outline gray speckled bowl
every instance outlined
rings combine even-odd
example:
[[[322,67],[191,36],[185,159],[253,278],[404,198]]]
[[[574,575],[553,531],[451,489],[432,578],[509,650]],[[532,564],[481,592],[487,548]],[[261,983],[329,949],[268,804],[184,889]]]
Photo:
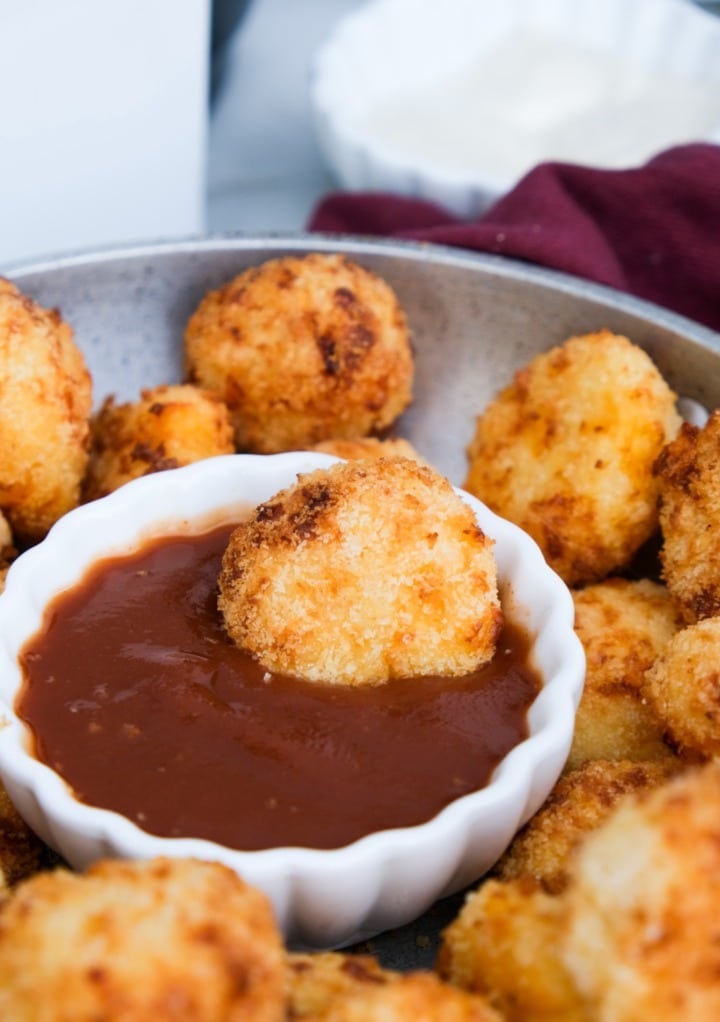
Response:
[[[93,375],[96,401],[110,392],[125,400],[136,398],[140,388],[180,378],[183,325],[206,290],[222,283],[244,268],[279,255],[314,251],[342,251],[382,275],[396,290],[407,311],[414,336],[417,370],[414,402],[397,429],[458,485],[465,477],[465,448],[471,437],[475,415],[518,366],[538,352],[572,335],[605,327],[620,332],[647,349],[676,392],[707,405],[720,405],[720,336],[685,319],[612,290],[565,275],[498,257],[427,245],[303,235],[284,237],[220,237],[77,255],[48,262],[6,268],[3,273],[42,304],[59,307],[73,327]]]
[[[398,424],[398,431],[459,485],[466,474],[465,448],[471,437],[475,416],[518,367],[541,350],[574,334],[606,328],[623,333],[648,350],[671,385],[681,395],[711,407],[720,405],[720,336],[681,317],[600,286],[502,258],[425,245],[305,235],[278,237],[220,237],[76,255],[43,263],[5,268],[4,273],[43,305],[59,307],[73,327],[93,373],[96,403],[110,392],[125,400],[135,398],[140,388],[180,378],[182,335],[186,320],[206,290],[220,284],[248,266],[279,255],[312,251],[341,251],[382,275],[396,290],[407,311],[414,336],[417,372],[414,404]],[[437,931],[448,916],[433,909],[424,919],[373,942],[386,964],[403,967],[429,964]]]

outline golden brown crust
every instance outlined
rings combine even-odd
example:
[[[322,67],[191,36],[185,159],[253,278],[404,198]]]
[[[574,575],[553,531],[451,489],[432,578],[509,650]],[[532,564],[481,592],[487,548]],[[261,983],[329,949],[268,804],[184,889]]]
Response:
[[[575,630],[583,645],[587,663],[585,686],[576,717],[575,733],[566,768],[570,771],[588,760],[627,760],[643,761],[668,759],[674,755],[664,739],[665,725],[645,697],[645,673],[665,647],[677,629],[676,611],[671,597],[664,587],[649,580],[632,581],[614,578],[573,593],[576,615]]]
[[[406,317],[390,287],[376,275],[340,255],[313,253],[303,257],[286,256],[247,270],[216,291],[207,294],[187,324],[185,339],[187,378],[220,394],[232,412],[238,449],[265,453],[306,448],[327,438],[361,436],[384,431],[396,419],[412,398],[413,360]]]
[[[564,923],[563,907],[560,899],[550,896],[527,877],[507,882],[489,880],[468,896],[458,916],[444,932],[437,965],[442,977],[461,988],[484,995],[508,1022],[588,1022],[583,1006],[569,974],[559,956],[559,940]]]
[[[491,658],[502,621],[492,543],[478,527],[474,514],[442,476],[410,459],[392,458],[339,463],[300,477],[297,483],[257,508],[253,516],[234,531],[226,550],[219,580],[220,606],[229,633],[237,644],[252,653],[268,670],[324,682],[351,684],[376,683],[395,677],[465,674]]]
[[[685,423],[677,437],[664,448],[656,464],[656,471],[660,484],[660,520],[663,542],[660,554],[664,579],[688,623],[720,613],[720,566],[717,555],[720,538],[720,410],[716,410],[703,428]]]
[[[5,789],[0,783],[0,877],[5,888],[10,888],[25,878],[45,868],[50,860],[49,850],[27,825],[16,810]]]
[[[541,809],[518,834],[494,871],[504,881],[528,875],[550,893],[559,894],[567,885],[574,856],[584,839],[606,819],[621,800],[631,794],[658,786],[680,769],[679,764],[671,760],[663,762],[597,761],[586,763],[559,780]]]
[[[657,1022],[676,1022],[680,1018],[708,1020],[720,1018],[720,917],[720,768],[717,764],[686,772],[641,797],[626,800],[583,845],[575,861],[572,881],[565,894],[568,922],[563,944],[563,959],[589,1004],[589,1018],[628,1022],[651,1018]]]
[[[314,954],[290,954],[289,959],[289,1022],[402,1022],[501,1022],[500,1018],[484,999],[451,987],[430,972],[401,973],[384,969],[370,956],[329,952]]]
[[[9,523],[0,510],[0,593],[2,593],[8,569],[17,552],[13,542],[12,534]]]
[[[349,460],[397,456],[410,458],[424,464],[428,464],[408,441],[402,438],[387,438],[383,440],[373,437],[356,437],[344,439],[330,439],[319,443],[313,446],[312,450]]]
[[[92,447],[83,495],[85,500],[93,500],[106,494],[137,477],[189,464],[202,459],[235,452],[228,410],[216,395],[190,385],[167,385],[143,390],[137,402],[117,405],[112,397],[107,398],[92,421]]]
[[[81,353],[74,343],[71,329],[56,310],[44,310],[6,280],[0,278],[0,474],[0,505],[18,541],[33,542],[41,539],[56,520],[78,503],[82,478],[86,469],[91,405],[91,380]]]
[[[255,1022],[280,1022],[284,1017],[285,983],[284,951],[266,898],[218,863],[163,859],[142,863],[110,861],[93,866],[84,876],[61,870],[40,874],[19,886],[0,908],[0,1017],[17,1022],[34,1022],[46,1018],[56,1022],[97,1022],[100,1018],[129,1022]]]
[[[684,752],[707,758],[720,755],[720,616],[700,621],[677,632],[646,676],[646,691],[649,699],[670,737]]]
[[[478,418],[474,437],[468,449],[469,465],[466,488],[499,513],[520,525],[537,541],[551,565],[570,586],[596,582],[627,565],[636,551],[656,530],[658,482],[651,469],[665,442],[674,436],[681,422],[675,408],[675,397],[645,352],[624,337],[602,331],[568,339],[564,344],[534,358],[490,404]]]

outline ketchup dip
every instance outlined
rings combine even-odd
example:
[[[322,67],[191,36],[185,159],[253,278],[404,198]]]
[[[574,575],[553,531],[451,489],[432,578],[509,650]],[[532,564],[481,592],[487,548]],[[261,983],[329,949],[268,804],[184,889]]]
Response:
[[[21,658],[24,680],[16,711],[33,732],[36,756],[62,776],[82,802],[116,811],[158,836],[204,838],[241,851],[286,846],[337,848],[375,831],[424,823],[454,799],[485,786],[496,764],[527,735],[527,711],[540,687],[539,675],[529,662],[529,638],[507,621],[492,662],[465,678],[406,678],[371,687],[319,684],[268,673],[227,638],[217,603],[217,578],[232,526],[225,525],[202,534],[156,538],[131,555],[98,561],[76,586],[53,599],[41,629],[24,647]]]

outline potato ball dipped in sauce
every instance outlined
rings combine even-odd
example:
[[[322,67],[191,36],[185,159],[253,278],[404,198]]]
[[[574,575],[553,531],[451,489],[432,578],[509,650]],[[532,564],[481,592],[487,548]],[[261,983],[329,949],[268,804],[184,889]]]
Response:
[[[260,507],[230,538],[219,581],[220,605],[230,636],[269,670],[292,674],[310,680],[358,685],[379,683],[395,677],[463,675],[491,659],[502,622],[492,544],[479,527],[472,512],[442,476],[408,458],[391,458],[343,463],[307,475]]]
[[[411,400],[414,368],[409,329],[404,312],[390,286],[376,275],[341,255],[312,253],[305,256],[278,258],[244,271],[222,287],[205,295],[186,326],[185,355],[188,379],[218,393],[230,408],[238,450],[265,453],[305,449],[322,440],[382,433],[392,424]]]
[[[500,608],[492,541],[479,530],[474,512],[441,476],[409,459],[337,463],[308,473],[256,508],[247,521],[149,540],[133,552],[94,562],[74,586],[51,599],[41,630],[26,643],[20,657],[25,681],[16,709],[35,735],[35,755],[62,775],[80,801],[116,810],[151,833],[169,837],[199,837],[244,850],[283,847],[337,848],[379,830],[422,824],[458,798],[485,787],[499,761],[528,735],[527,711],[542,683],[530,654],[532,638]],[[254,586],[271,569],[275,594],[281,598],[275,619],[268,611],[256,636],[287,617],[287,656],[278,642],[274,667],[230,639],[218,603],[218,579],[226,602],[240,619],[241,593],[230,591],[246,564]],[[318,618],[319,630],[300,643],[291,641],[303,616]],[[321,664],[318,677],[303,669],[302,646]],[[341,628],[342,616],[352,617],[351,628]]]

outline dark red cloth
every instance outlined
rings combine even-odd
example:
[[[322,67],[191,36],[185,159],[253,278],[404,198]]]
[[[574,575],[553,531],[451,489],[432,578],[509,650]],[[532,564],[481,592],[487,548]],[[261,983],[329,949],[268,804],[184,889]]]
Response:
[[[544,163],[527,174],[515,188],[474,221],[462,221],[433,203],[382,193],[333,193],[324,198],[315,209],[308,225],[312,231],[413,239],[501,254],[550,267],[617,288],[673,310],[720,331],[720,145],[694,144],[667,150],[641,167],[627,170],[601,170],[563,163]]]

